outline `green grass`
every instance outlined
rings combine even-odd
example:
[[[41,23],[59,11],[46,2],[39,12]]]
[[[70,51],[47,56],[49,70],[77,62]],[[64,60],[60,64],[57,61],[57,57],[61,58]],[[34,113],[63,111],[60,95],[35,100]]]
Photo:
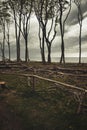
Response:
[[[73,99],[73,95],[65,90],[58,89],[56,90],[52,90],[48,87],[53,85],[47,82],[44,83],[43,81],[36,81],[35,92],[32,91],[32,87],[28,86],[27,85],[27,79],[23,77],[11,75],[0,75],[0,80],[2,80],[6,81],[8,86],[10,89],[10,94],[5,97],[4,99],[0,98],[0,100],[7,100],[9,109],[11,109],[20,119],[22,123],[24,130],[86,130],[87,128],[87,116],[84,114],[79,114],[81,115],[76,114],[77,109],[78,105],[74,98]],[[15,93],[11,93],[11,90],[15,90]]]

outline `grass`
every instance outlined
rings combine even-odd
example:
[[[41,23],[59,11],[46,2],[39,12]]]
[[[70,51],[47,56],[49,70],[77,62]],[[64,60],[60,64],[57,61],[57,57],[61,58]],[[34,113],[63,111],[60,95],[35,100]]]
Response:
[[[2,74],[1,76],[0,74],[0,80],[2,80],[6,81],[8,86],[11,89],[7,91],[10,93],[3,98],[0,95],[0,101],[3,100],[7,102],[8,104],[9,109],[15,113],[17,117],[19,117],[22,123],[22,126],[24,130],[86,130],[87,128],[87,116],[84,114],[79,114],[81,115],[76,114],[78,104],[73,97],[73,95],[65,90],[57,89],[50,89],[51,86],[54,85],[47,82],[40,81],[36,81],[36,90],[37,91],[33,92],[31,87],[29,86],[27,86],[27,79],[23,77],[19,76],[10,75],[6,75]],[[10,91],[14,90],[15,92],[13,93]],[[0,89],[0,93],[3,93],[4,91],[2,92]]]

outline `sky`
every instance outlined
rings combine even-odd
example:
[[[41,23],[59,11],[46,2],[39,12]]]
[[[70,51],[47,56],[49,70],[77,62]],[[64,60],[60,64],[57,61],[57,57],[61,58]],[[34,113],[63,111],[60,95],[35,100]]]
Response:
[[[79,55],[79,50],[78,52],[79,47],[78,42],[79,44],[79,26],[77,16],[77,8],[75,4],[72,4],[72,6],[71,11],[66,23],[65,28],[65,39],[64,37],[65,43],[65,56],[68,57],[78,57]],[[31,24],[30,23],[29,40],[29,51],[30,59],[33,60],[41,60],[40,53],[39,43],[38,34],[38,22],[34,14],[33,16],[32,14],[30,22]],[[87,57],[87,0],[82,0],[82,11],[83,15],[82,32],[82,57]],[[54,61],[58,58],[56,57],[60,57],[61,52],[60,48],[61,44],[61,39],[59,27],[58,25],[57,31],[58,31],[55,39],[52,44],[52,61]],[[11,50],[14,55],[13,54],[12,58],[15,58],[16,54],[14,53],[16,49],[15,44],[14,26],[15,25],[11,25],[10,30],[11,37],[10,35],[11,41]],[[24,43],[23,39],[21,39],[21,56],[24,57],[24,46],[23,42]]]
[[[77,12],[78,12],[77,8],[75,4],[72,4],[71,12],[67,20],[65,28],[65,56],[68,57],[78,57],[79,55],[79,44],[78,46],[79,40],[79,26],[77,16]],[[87,57],[87,0],[82,0],[82,6],[81,4],[83,16],[82,31],[82,57]],[[37,21],[35,17],[32,17],[31,22],[31,31],[30,35],[31,45],[32,50],[31,48],[32,52],[33,50],[33,54],[34,56],[36,52],[38,52],[37,55],[38,57],[39,49],[38,51],[39,45],[38,37],[36,37],[38,32],[37,26],[37,24],[38,26]],[[60,57],[60,50],[61,52],[60,48],[61,44],[60,35],[60,31],[58,26],[58,32],[56,37],[52,45],[52,55],[53,59],[55,57]],[[34,51],[35,47],[36,49],[34,53]],[[34,33],[33,31],[34,28]],[[34,46],[34,50],[33,48]]]

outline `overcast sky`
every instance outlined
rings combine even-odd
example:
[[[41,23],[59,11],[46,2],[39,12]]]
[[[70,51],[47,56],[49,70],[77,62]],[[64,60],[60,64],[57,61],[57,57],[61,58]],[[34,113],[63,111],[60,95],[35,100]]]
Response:
[[[77,12],[78,12],[77,8],[75,4],[72,4],[72,7],[71,12],[67,20],[65,31],[65,48],[66,56],[68,57],[72,56],[70,57],[78,57],[79,53],[78,54],[79,44],[78,46],[79,38],[78,40],[79,34],[79,26],[77,16]],[[82,9],[84,20],[83,18],[82,34],[82,57],[87,57],[87,0],[82,0]],[[34,52],[33,46],[34,47],[36,48],[35,54],[37,51],[37,57],[38,55],[39,50],[37,48],[39,48],[39,43],[37,33],[38,33],[38,29],[37,28],[38,24],[36,18],[32,16],[31,23],[30,39],[31,47],[33,51]],[[60,38],[59,27],[58,30],[58,34],[55,39],[52,45],[53,46],[52,49],[52,57],[59,57],[60,55],[60,42],[61,44]],[[32,54],[34,55],[34,53]]]
[[[79,26],[77,16],[77,9],[75,4],[73,4],[72,7],[71,12],[67,20],[66,26],[65,29],[65,53],[66,51],[65,55],[68,57],[78,57],[78,53],[79,45],[78,47],[79,38],[78,40],[79,34]],[[38,32],[38,23],[36,18],[33,14],[31,17],[31,23],[29,35],[29,46],[30,56],[31,60],[36,60],[36,59],[40,60],[40,51],[39,47]],[[82,33],[82,57],[87,57],[87,0],[82,0],[82,10],[84,18],[83,20]],[[61,44],[60,37],[60,33],[59,33],[60,31],[58,27],[58,32],[56,37],[52,45],[52,57],[59,57],[60,55],[60,42]],[[12,46],[11,44],[12,52],[16,51],[15,50],[15,46],[14,41],[15,37],[13,31],[14,33],[13,24],[10,29],[11,39]],[[24,48],[23,41],[22,39],[21,53],[22,57],[24,54],[24,50],[23,52]]]

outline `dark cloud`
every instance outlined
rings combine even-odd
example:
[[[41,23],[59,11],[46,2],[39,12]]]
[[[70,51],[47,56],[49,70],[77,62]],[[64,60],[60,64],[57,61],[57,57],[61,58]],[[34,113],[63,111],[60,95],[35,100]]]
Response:
[[[73,37],[75,38],[70,37],[69,39],[65,40],[65,48],[67,49],[72,48],[76,48],[74,47],[79,46],[79,37]],[[87,38],[87,36],[83,36],[81,39],[82,41],[82,45],[86,44]]]
[[[77,19],[78,14],[78,10],[75,4],[73,2],[72,4],[72,8],[69,16],[67,20],[67,24],[69,25],[73,25],[78,23],[78,17]],[[84,18],[87,17],[87,13],[84,17],[85,12],[86,14],[87,10],[87,0],[82,0],[81,8],[82,10],[83,17],[84,16],[83,19]]]

